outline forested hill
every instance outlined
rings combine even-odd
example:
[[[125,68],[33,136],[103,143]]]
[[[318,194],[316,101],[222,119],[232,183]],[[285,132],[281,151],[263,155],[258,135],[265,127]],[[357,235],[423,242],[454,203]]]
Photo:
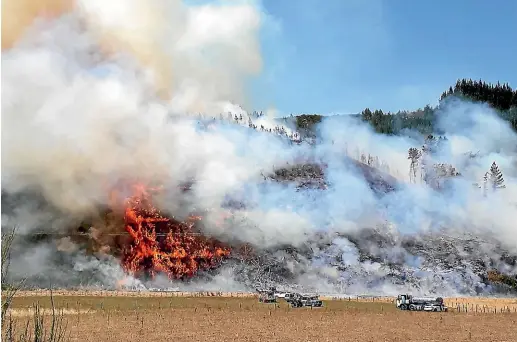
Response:
[[[513,90],[507,83],[503,84],[492,84],[481,81],[474,81],[470,79],[462,79],[457,81],[455,85],[442,93],[440,99],[440,103],[452,96],[463,98],[476,102],[481,102],[486,103],[496,110],[500,117],[509,122],[515,131],[517,131],[517,89]],[[377,132],[387,134],[398,134],[405,129],[412,129],[417,130],[425,134],[432,133],[434,131],[435,114],[440,105],[434,108],[428,105],[423,108],[415,111],[401,111],[394,113],[389,112],[385,113],[380,109],[371,110],[369,107],[365,109],[358,115],[365,121],[369,122]],[[296,126],[299,131],[308,133],[312,131],[313,127],[322,120],[323,116],[314,114],[310,115],[305,114],[290,118],[284,118],[286,121],[291,119],[296,121]]]

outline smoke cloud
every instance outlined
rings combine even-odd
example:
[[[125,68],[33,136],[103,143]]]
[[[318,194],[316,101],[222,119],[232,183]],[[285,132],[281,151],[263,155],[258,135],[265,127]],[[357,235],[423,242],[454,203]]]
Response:
[[[29,28],[37,18],[45,19],[50,19],[55,18],[72,9],[73,5],[73,1],[63,0],[47,0],[34,2],[29,0],[7,0],[2,2],[2,50],[8,49],[12,47],[21,39],[26,35]]]
[[[449,138],[431,158],[430,163],[450,163],[461,171],[462,176],[452,178],[440,192],[409,176],[408,148],[425,144],[416,134],[405,137],[381,136],[353,117],[331,117],[319,124],[316,145],[298,144],[248,127],[248,120],[269,130],[278,124],[266,116],[257,120],[247,113],[246,80],[262,71],[259,37],[265,15],[251,2],[242,2],[189,6],[180,1],[44,1],[35,3],[24,1],[4,1],[4,18],[20,17],[20,21],[4,20],[2,51],[2,193],[9,200],[3,201],[2,226],[17,226],[21,232],[29,234],[45,228],[62,231],[110,203],[109,192],[122,179],[141,179],[162,184],[167,190],[158,202],[163,209],[180,216],[193,209],[210,209],[203,231],[222,240],[250,243],[261,255],[255,264],[227,264],[211,279],[176,284],[160,277],[151,286],[197,289],[244,289],[260,281],[330,292],[391,294],[412,288],[416,291],[450,294],[490,291],[478,275],[490,267],[509,274],[517,270],[504,256],[517,253],[517,237],[511,223],[516,214],[516,134],[487,107],[458,101],[441,104],[438,127]],[[111,286],[122,279],[132,286],[148,286],[143,281],[126,278],[114,258],[91,256],[66,239],[58,243],[41,242],[29,250],[23,242],[16,246],[13,277],[29,275],[35,284],[50,274],[63,286],[100,284]],[[317,188],[269,179],[273,171],[303,162],[324,164],[324,186]],[[506,188],[486,195],[472,183],[479,183],[494,160],[504,173]],[[232,219],[222,225],[217,223],[229,199],[244,203],[244,209],[233,209]],[[385,166],[382,172],[360,162],[362,154],[378,157]],[[189,195],[179,194],[178,185],[195,179]],[[393,191],[379,191],[376,185],[388,182]],[[205,125],[198,116],[222,118]],[[465,157],[468,151],[480,152],[477,158]],[[283,127],[288,135],[295,133],[288,127]]]

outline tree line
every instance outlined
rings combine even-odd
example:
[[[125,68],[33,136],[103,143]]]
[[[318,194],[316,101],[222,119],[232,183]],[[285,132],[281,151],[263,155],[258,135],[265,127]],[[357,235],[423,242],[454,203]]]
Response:
[[[247,126],[251,129],[262,132],[271,133],[275,134],[280,137],[288,139],[289,142],[294,143],[301,143],[301,137],[298,131],[288,132],[284,126],[279,124],[274,126],[273,128],[264,126],[264,124],[256,123],[261,121],[258,121],[266,115],[262,112],[254,111],[250,113],[247,113],[247,117],[245,117],[241,114],[237,115],[230,112],[226,113],[227,114],[220,113],[218,117],[212,116],[207,116],[200,113],[197,115],[198,123],[198,127],[206,129],[214,122],[218,121],[236,124],[243,126]]]
[[[477,81],[473,81],[472,79],[462,79],[457,81],[453,88],[452,85],[448,90],[442,93],[440,100],[443,100],[450,96],[464,96],[474,101],[487,103],[494,108],[503,111],[507,111],[513,108],[517,107],[517,89],[513,90],[508,83],[502,84],[498,83],[494,85],[481,80]]]
[[[496,111],[501,118],[507,121],[517,133],[517,89],[512,89],[508,83],[500,84],[501,83],[493,84],[482,81],[475,81],[471,79],[459,79],[454,86],[443,92],[440,97],[440,103],[436,108],[429,105],[422,108],[412,111],[385,112],[380,109],[373,110],[369,108],[365,108],[362,112],[357,115],[364,121],[369,123],[376,132],[384,134],[394,135],[399,134],[406,129],[416,130],[424,134],[430,134],[435,131],[434,126],[438,109],[440,109],[440,104],[448,98],[455,97],[466,99],[475,102],[481,102],[486,103]],[[295,117],[294,123],[297,129],[301,132],[306,132],[312,130],[315,125],[321,122],[323,116],[314,114],[310,115],[304,114]]]
[[[362,120],[368,122],[378,133],[391,134],[398,134],[404,129],[413,129],[425,134],[435,131],[434,126],[436,119],[437,112],[440,108],[441,103],[451,97],[455,97],[472,101],[485,103],[495,110],[502,119],[507,121],[517,133],[517,89],[513,90],[508,83],[502,84],[498,83],[494,85],[483,81],[474,81],[471,79],[458,79],[456,84],[441,94],[440,99],[440,104],[434,108],[428,105],[423,108],[412,112],[404,111],[400,111],[396,113],[383,113],[381,109],[372,111],[368,108],[362,111],[360,115]]]

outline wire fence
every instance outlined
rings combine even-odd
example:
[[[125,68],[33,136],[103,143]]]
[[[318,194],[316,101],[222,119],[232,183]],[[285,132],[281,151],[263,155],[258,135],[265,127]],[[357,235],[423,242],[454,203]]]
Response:
[[[465,313],[482,313],[484,314],[491,313],[495,314],[500,313],[517,313],[517,306],[511,305],[492,306],[486,305],[463,303],[456,303],[454,307],[456,312]]]
[[[17,297],[44,296],[49,296],[52,292],[52,296],[88,297],[131,297],[135,298],[154,297],[209,297],[232,298],[255,298],[259,294],[251,292],[232,292],[198,291],[192,292],[169,290],[135,290],[131,291],[117,290],[43,290],[21,291],[17,293]],[[488,298],[444,298],[444,302],[450,311],[458,313],[493,314],[517,314],[517,298],[500,299]],[[355,296],[321,295],[320,299],[328,301],[345,301],[352,302],[389,303],[395,304],[395,297],[365,296]]]

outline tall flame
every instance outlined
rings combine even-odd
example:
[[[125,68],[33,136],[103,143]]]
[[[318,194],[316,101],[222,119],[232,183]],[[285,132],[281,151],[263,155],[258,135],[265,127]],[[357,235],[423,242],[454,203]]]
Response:
[[[130,244],[124,248],[122,255],[122,265],[126,272],[135,276],[146,275],[153,277],[159,273],[165,274],[171,279],[182,279],[192,277],[199,271],[217,267],[225,257],[229,257],[230,249],[219,242],[194,233],[193,229],[195,224],[201,217],[191,216],[184,222],[180,222],[162,215],[152,202],[152,195],[161,189],[148,187],[138,183],[131,185],[132,193],[124,202],[125,211],[124,215],[125,229],[131,238]]]

